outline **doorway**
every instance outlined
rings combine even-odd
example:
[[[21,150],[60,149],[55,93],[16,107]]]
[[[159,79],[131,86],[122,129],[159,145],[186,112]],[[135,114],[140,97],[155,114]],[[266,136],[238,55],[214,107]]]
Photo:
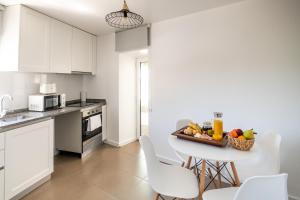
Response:
[[[137,122],[137,129],[138,137],[149,134],[149,83],[150,77],[149,79],[150,72],[148,59],[146,58],[142,58],[144,59],[138,59],[137,62],[137,95],[138,98],[137,103],[137,112],[138,110],[137,117],[138,117]]]

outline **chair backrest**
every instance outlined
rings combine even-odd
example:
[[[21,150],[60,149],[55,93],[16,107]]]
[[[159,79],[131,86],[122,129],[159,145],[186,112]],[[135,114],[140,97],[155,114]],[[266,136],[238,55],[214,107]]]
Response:
[[[178,130],[188,125],[192,120],[188,119],[181,119],[177,121],[176,126],[176,130]]]
[[[280,175],[264,176],[258,176],[252,177],[246,180],[238,190],[236,194],[235,195],[234,200],[270,200],[288,200],[287,185],[287,179],[288,175],[286,174],[278,174]]]
[[[154,148],[152,143],[149,137],[144,135],[145,136],[141,136],[139,140],[145,155],[147,168],[148,175],[149,181],[151,185],[155,182],[157,182],[160,176],[160,163],[156,156]]]
[[[267,164],[271,166],[272,172],[273,173],[279,173],[280,171],[280,153],[281,137],[279,134],[275,133],[265,133],[267,134],[262,134],[261,141],[262,148],[266,158],[268,158],[268,162]]]

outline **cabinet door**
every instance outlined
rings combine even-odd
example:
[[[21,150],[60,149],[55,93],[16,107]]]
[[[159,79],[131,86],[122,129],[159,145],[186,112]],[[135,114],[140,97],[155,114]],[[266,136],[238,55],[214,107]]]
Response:
[[[4,169],[3,169],[1,170],[0,171],[0,200],[4,200]]]
[[[91,60],[92,50],[92,35],[85,32],[75,28],[73,28],[72,47],[72,71],[75,72],[92,72],[92,64]]]
[[[20,71],[29,72],[50,72],[49,65],[49,53],[50,47],[49,49],[50,29],[50,18],[37,12],[25,7],[22,7],[21,12],[20,32],[19,61],[19,67]]]
[[[92,58],[91,56],[92,62],[92,74],[95,75],[96,75],[97,69],[97,38],[96,36],[92,36]]]
[[[46,121],[31,125],[20,128],[6,132],[5,143],[5,199],[7,200],[13,197],[49,175],[53,172],[53,153],[54,149],[53,144],[53,120]]]
[[[50,71],[54,73],[71,73],[71,53],[72,31],[72,27],[59,21],[53,19],[51,20],[50,35],[51,33],[50,40]]]

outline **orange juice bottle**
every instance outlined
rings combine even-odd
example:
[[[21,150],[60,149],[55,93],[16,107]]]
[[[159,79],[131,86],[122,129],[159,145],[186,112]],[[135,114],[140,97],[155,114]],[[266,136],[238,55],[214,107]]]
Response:
[[[220,141],[223,137],[223,121],[222,119],[223,113],[219,112],[214,112],[214,124],[213,122],[214,128],[214,135],[216,135],[212,138],[218,138]]]

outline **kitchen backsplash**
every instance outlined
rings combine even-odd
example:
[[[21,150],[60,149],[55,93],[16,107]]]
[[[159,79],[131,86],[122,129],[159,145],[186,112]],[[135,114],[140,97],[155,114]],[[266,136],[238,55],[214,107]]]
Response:
[[[8,105],[12,110],[17,109],[27,108],[28,100],[28,95],[35,94],[39,92],[39,83],[56,83],[58,93],[66,93],[67,100],[78,99],[80,96],[80,92],[83,86],[83,75],[75,75],[53,74],[26,73],[10,72],[0,72],[0,96],[4,94],[9,94],[13,97],[13,101],[12,105]]]

